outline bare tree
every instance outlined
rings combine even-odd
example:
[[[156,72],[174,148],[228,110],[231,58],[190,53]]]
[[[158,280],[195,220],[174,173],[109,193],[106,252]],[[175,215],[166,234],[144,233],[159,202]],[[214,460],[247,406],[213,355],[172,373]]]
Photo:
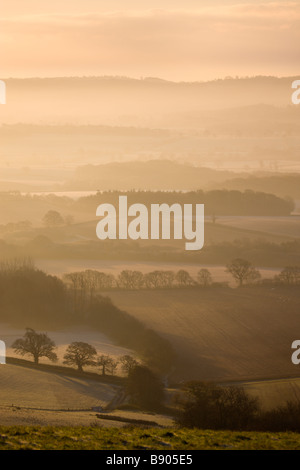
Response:
[[[122,365],[122,371],[128,374],[132,369],[138,365],[138,363],[132,356],[128,355],[125,355],[120,358],[120,362]]]
[[[119,363],[119,361],[116,361],[118,360],[112,358],[111,361],[110,366],[109,364],[109,369],[108,369],[110,374],[113,375],[115,375],[115,373],[118,367]]]
[[[147,288],[155,288],[153,289],[162,288],[169,288],[173,286],[175,275],[173,271],[163,271],[156,270],[145,274],[144,279],[144,283]]]
[[[198,271],[197,276],[198,283],[203,287],[206,287],[212,284],[212,276],[209,270],[205,268],[203,268]]]
[[[146,274],[145,273],[144,280],[145,286],[148,288],[159,288],[161,284],[161,272],[157,270],[158,271],[153,271]]]
[[[237,283],[241,286],[246,282],[252,282],[258,280],[261,276],[259,271],[255,268],[252,265],[249,261],[242,259],[238,258],[229,263],[226,267],[226,272],[229,272],[233,276]]]
[[[284,268],[276,278],[281,282],[285,284],[291,284],[289,285],[295,284],[299,284],[300,282],[300,267],[296,266],[289,266]]]
[[[194,280],[193,279],[188,272],[182,269],[176,273],[175,279],[179,286],[185,286],[183,287],[189,286],[194,284]]]
[[[64,356],[64,364],[69,365],[76,365],[79,371],[83,371],[83,366],[95,366],[96,364],[94,359],[97,353],[96,349],[88,343],[82,342],[72,342],[68,347],[65,355]]]
[[[143,275],[140,271],[124,270],[119,274],[118,281],[120,287],[127,289],[138,289],[142,287],[144,281],[144,277]]]
[[[12,344],[12,348],[14,349],[17,354],[23,355],[32,355],[34,359],[35,364],[38,364],[40,358],[45,357],[49,359],[54,362],[57,361],[57,356],[54,351],[55,347],[55,343],[49,338],[47,334],[43,333],[38,333],[34,330],[30,328],[27,328],[23,338],[18,339]]]
[[[100,355],[97,359],[97,365],[101,367],[102,371],[102,375],[105,376],[107,371],[111,370],[111,368],[113,364],[114,361],[113,360],[109,355]]]
[[[63,280],[70,285],[73,292],[73,305],[74,311],[78,311],[82,310],[85,306],[87,301],[89,288],[91,289],[92,287],[91,285],[89,286],[88,276],[83,272],[74,272],[72,273],[68,273],[63,276]]]
[[[105,273],[103,272],[98,272],[97,270],[97,277],[96,275],[97,283],[97,289],[99,290],[103,290],[110,289],[116,286],[116,281],[114,275]]]
[[[113,375],[114,375],[116,371],[119,364],[119,361],[112,359],[110,364],[109,367],[109,372]]]

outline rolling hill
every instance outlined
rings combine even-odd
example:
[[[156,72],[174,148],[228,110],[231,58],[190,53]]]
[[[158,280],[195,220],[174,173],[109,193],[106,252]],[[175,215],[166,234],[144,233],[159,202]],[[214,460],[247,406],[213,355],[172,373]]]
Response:
[[[197,379],[207,380],[246,379],[278,377],[299,375],[299,370],[291,361],[291,343],[299,337],[299,322],[300,300],[297,289],[247,287],[236,289],[188,289],[148,291],[126,291],[110,292],[110,296],[115,304],[129,312],[168,339],[174,345],[178,359],[177,366],[169,378],[174,381]]]

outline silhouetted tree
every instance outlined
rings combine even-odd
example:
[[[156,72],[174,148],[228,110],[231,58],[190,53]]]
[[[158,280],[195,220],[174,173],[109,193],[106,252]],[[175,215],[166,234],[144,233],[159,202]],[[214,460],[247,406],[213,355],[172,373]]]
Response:
[[[68,347],[65,355],[64,356],[64,364],[69,365],[76,365],[79,371],[83,371],[83,366],[95,366],[96,364],[94,359],[97,353],[96,349],[88,343],[82,342],[72,342]]]
[[[120,287],[127,289],[139,289],[143,284],[144,278],[143,274],[139,271],[125,270],[123,270],[120,274],[118,278],[118,283]]]
[[[123,365],[121,366],[123,371],[124,372],[128,374],[134,367],[138,365],[138,363],[132,356],[128,355],[125,355],[120,358],[120,363]]]
[[[193,279],[188,272],[182,269],[178,271],[175,276],[175,279],[178,284],[178,285],[186,287],[194,284],[194,280]]]
[[[296,266],[288,266],[283,269],[277,277],[276,275],[276,279],[285,284],[289,284],[290,285],[295,284],[299,284],[300,282],[300,267]]]
[[[211,274],[209,270],[205,268],[202,268],[202,269],[198,271],[197,278],[198,282],[201,286],[206,287],[212,283],[212,278]]]
[[[244,259],[237,258],[230,263],[225,267],[227,267],[226,272],[229,272],[234,278],[241,287],[245,282],[249,282],[257,280],[261,277],[260,272],[255,268],[254,268],[250,262]]]
[[[109,372],[113,375],[114,375],[116,371],[119,364],[119,361],[112,359],[111,358],[111,363],[109,365]]]
[[[43,218],[43,224],[48,227],[53,227],[57,226],[64,225],[65,221],[61,214],[58,212],[54,210],[49,210],[45,215]]]
[[[102,371],[102,375],[105,376],[107,371],[111,370],[111,368],[113,363],[113,359],[108,355],[100,355],[97,359],[97,365],[101,367]]]
[[[17,354],[23,355],[32,355],[34,359],[35,364],[38,364],[39,358],[44,357],[49,359],[54,362],[57,361],[57,356],[54,351],[55,347],[55,343],[49,338],[47,334],[43,333],[38,333],[34,330],[30,328],[27,328],[23,338],[17,339],[12,345],[12,347]]]

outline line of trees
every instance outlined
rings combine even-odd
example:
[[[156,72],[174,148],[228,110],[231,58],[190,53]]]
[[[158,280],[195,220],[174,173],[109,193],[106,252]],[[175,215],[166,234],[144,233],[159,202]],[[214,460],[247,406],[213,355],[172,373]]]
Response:
[[[99,368],[102,376],[109,374],[114,375],[120,364],[122,371],[128,375],[133,368],[140,363],[130,355],[123,355],[117,359],[109,355],[102,354],[98,354],[95,347],[85,342],[72,342],[67,348],[63,358],[63,363],[69,366],[75,366],[79,372],[83,372],[83,367],[92,366]],[[58,362],[55,342],[45,333],[39,333],[31,328],[27,328],[23,337],[15,340],[12,346],[16,354],[23,356],[27,355],[32,356],[34,363],[38,365],[40,358],[46,358],[53,362]]]
[[[176,272],[169,270],[157,270],[144,274],[140,271],[134,270],[124,270],[117,276],[108,273],[100,272],[96,270],[87,270],[79,272],[66,273],[63,277],[64,282],[72,288],[76,301],[80,301],[81,297],[92,297],[98,291],[103,291],[115,289],[123,289],[127,290],[140,289],[144,288],[149,289],[178,288],[194,286],[200,286],[207,287],[213,283],[212,275],[208,269],[203,268],[198,271],[196,280],[191,276],[188,271],[181,269]]]
[[[102,376],[111,375],[115,375],[119,366],[123,373],[127,376],[126,391],[133,403],[148,409],[154,409],[160,405],[164,397],[164,387],[160,378],[155,372],[145,365],[138,362],[135,358],[130,355],[124,355],[116,358],[106,354],[98,354],[95,347],[85,342],[78,341],[69,344],[63,357],[63,363],[68,366],[75,366],[79,372],[83,372],[83,367],[95,367],[99,369]],[[57,362],[58,358],[55,351],[56,346],[53,340],[45,333],[39,333],[31,328],[27,328],[23,337],[18,339],[13,343],[12,347],[16,353],[22,356],[31,355],[35,364],[38,365],[41,358],[46,358],[53,362]]]
[[[144,274],[140,271],[134,270],[124,270],[117,276],[95,270],[89,270],[68,273],[63,276],[64,282],[72,289],[74,298],[74,303],[79,305],[87,298],[92,298],[97,292],[118,289],[130,290],[151,289],[164,289],[194,287],[207,287],[221,284],[213,282],[213,277],[210,271],[206,268],[201,268],[197,273],[196,278],[192,277],[188,271],[181,269],[176,272],[169,270],[156,270]],[[225,268],[225,272],[230,274],[239,287],[246,284],[257,283],[262,280],[260,271],[248,260],[241,258],[236,258],[227,264]],[[300,266],[287,266],[279,274],[274,276],[273,281],[279,284],[294,285],[300,283]]]

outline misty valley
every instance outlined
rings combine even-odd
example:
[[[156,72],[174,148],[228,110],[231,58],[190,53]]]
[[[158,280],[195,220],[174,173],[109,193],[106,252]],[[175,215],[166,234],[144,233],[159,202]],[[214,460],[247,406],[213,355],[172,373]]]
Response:
[[[130,448],[197,448],[212,439],[210,446],[229,445],[218,432],[238,432],[234,446],[256,445],[258,436],[272,446],[271,433],[300,433],[300,379],[297,352],[290,347],[299,339],[300,283],[300,241],[299,108],[291,103],[291,85],[296,79],[257,76],[190,83],[120,77],[44,78],[7,79],[6,83],[12,100],[1,107],[0,154],[0,426],[37,427],[44,440],[47,426],[70,434],[70,441],[89,448],[84,436],[100,446]],[[216,432],[203,438],[198,433]]]

